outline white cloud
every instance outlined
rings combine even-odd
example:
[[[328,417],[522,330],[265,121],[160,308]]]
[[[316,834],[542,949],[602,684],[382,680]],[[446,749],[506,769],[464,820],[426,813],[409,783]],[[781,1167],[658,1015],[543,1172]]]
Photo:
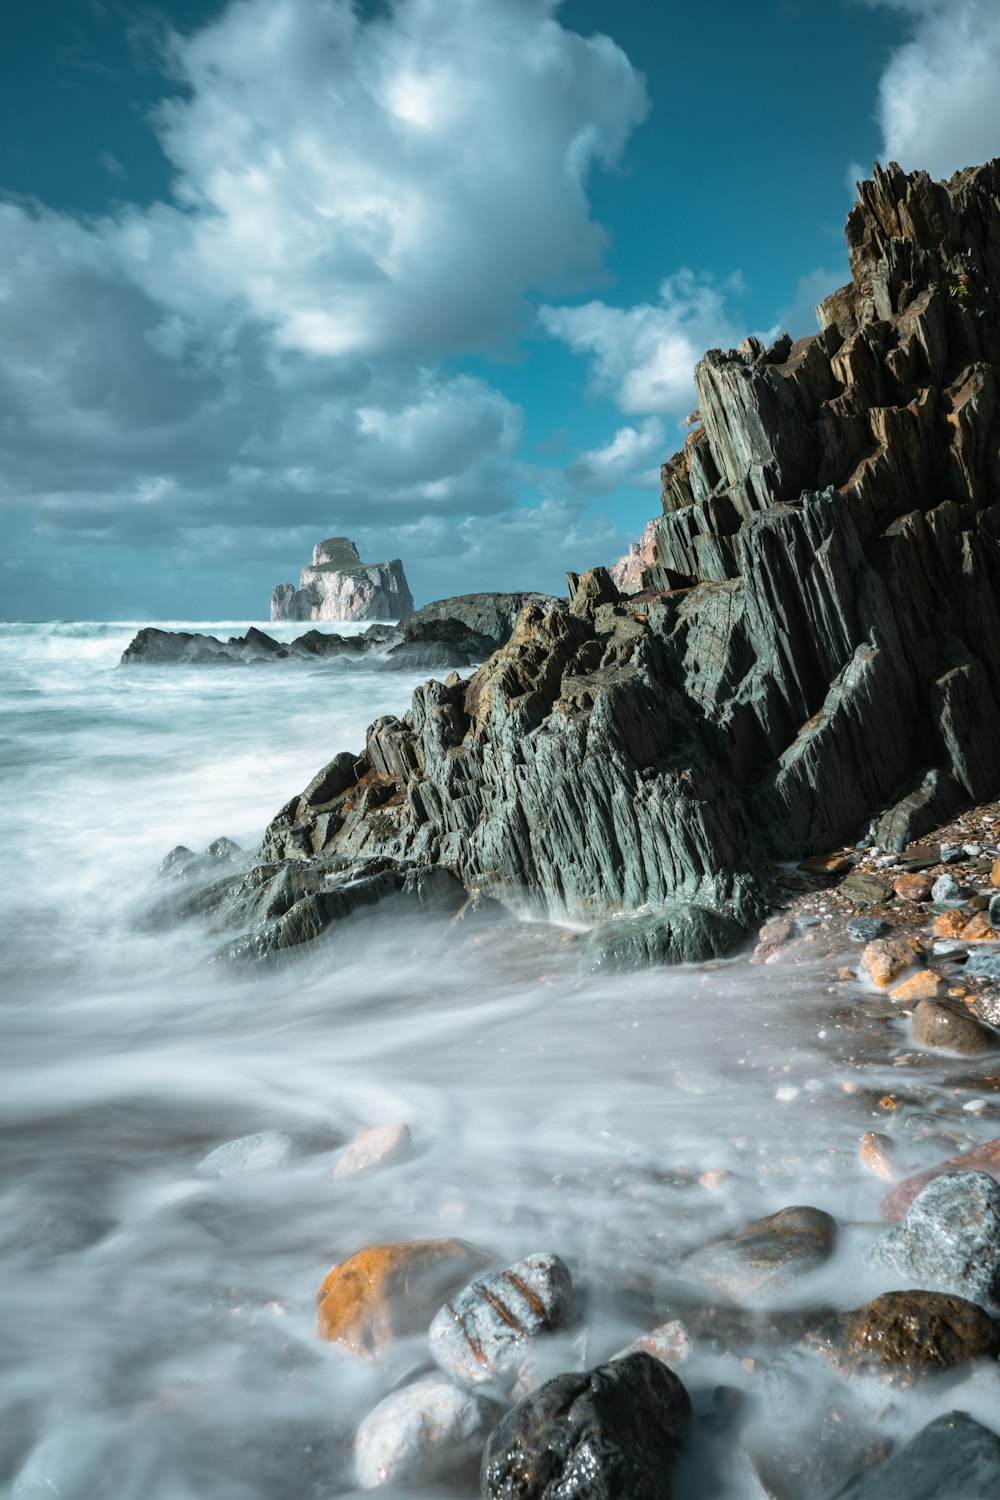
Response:
[[[883,135],[883,160],[897,160],[906,170],[925,169],[935,178],[946,177],[964,166],[975,165],[1000,154],[1000,9],[995,0],[868,0],[872,4],[907,12],[913,16],[912,38],[894,51],[879,86],[879,118]]]
[[[564,470],[565,476],[576,491],[591,494],[607,493],[621,485],[656,490],[660,487],[659,466],[667,455],[667,438],[665,424],[658,417],[650,416],[639,427],[625,426],[617,431],[611,441],[602,447],[584,452]]]
[[[600,274],[606,235],[591,217],[586,187],[595,164],[613,162],[646,107],[644,85],[624,54],[608,38],[578,36],[558,24],[559,0],[401,0],[366,21],[351,0],[235,0],[208,28],[172,42],[172,67],[186,89],[159,112],[158,130],[175,172],[172,202],[123,207],[86,221],[23,203],[0,203],[0,504],[29,514],[47,542],[197,549],[196,537],[220,551],[223,531],[235,553],[271,553],[317,527],[363,531],[437,518],[453,541],[460,516],[516,515],[521,410],[484,380],[448,370],[443,357],[513,342],[530,295],[574,292]]]
[[[693,370],[708,347],[731,347],[742,336],[725,309],[726,291],[740,290],[738,279],[722,288],[684,268],[661,283],[658,304],[642,304],[621,310],[598,300],[577,307],[543,306],[539,312],[545,331],[567,343],[574,351],[592,355],[590,386],[594,393],[611,395],[623,412],[683,414],[694,405]]]

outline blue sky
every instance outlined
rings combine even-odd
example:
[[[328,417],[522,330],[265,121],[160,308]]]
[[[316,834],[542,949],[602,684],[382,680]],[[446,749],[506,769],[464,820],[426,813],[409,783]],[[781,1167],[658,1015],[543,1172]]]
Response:
[[[812,305],[847,278],[842,232],[854,178],[878,158],[943,175],[1000,152],[1000,7],[992,0],[713,0],[697,8],[642,0],[238,0],[168,0],[157,8],[114,0],[40,0],[7,10],[0,60],[0,616],[7,618],[265,618],[271,585],[296,576],[317,537],[346,532],[371,560],[401,554],[418,601],[478,588],[562,588],[565,570],[615,560],[658,507],[658,466],[680,445],[696,357],[754,332],[813,331]]]

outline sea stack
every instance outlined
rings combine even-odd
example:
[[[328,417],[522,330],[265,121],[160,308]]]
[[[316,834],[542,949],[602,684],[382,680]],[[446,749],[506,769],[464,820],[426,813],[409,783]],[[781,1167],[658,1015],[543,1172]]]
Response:
[[[298,590],[291,582],[278,584],[272,594],[270,617],[272,621],[341,621],[396,620],[413,610],[413,598],[405,577],[402,561],[398,558],[376,563],[363,563],[354,542],[345,537],[334,537],[316,543],[311,564],[302,570]]]

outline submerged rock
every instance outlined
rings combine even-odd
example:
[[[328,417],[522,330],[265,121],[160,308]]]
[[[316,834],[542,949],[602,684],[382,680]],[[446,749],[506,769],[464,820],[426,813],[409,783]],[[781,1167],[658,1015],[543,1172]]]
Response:
[[[913,1200],[901,1224],[885,1232],[868,1250],[868,1264],[899,1282],[906,1282],[935,1290],[952,1292],[972,1302],[987,1305],[1000,1303],[1000,1184],[983,1172],[968,1171],[936,1177]]]
[[[285,1166],[295,1155],[295,1140],[285,1132],[272,1130],[253,1134],[224,1143],[205,1156],[197,1166],[201,1174],[226,1178],[245,1176]]]
[[[457,1380],[470,1385],[491,1382],[509,1382],[529,1343],[540,1334],[566,1326],[574,1316],[572,1280],[568,1269],[557,1255],[536,1253],[504,1270],[478,1279],[444,1304],[432,1321],[429,1334],[431,1353],[440,1367]]]
[[[874,1469],[854,1477],[833,1496],[832,1500],[926,1500],[994,1500],[1000,1493],[1000,1437],[963,1411],[951,1411],[928,1424],[900,1450]]]
[[[978,1305],[957,1296],[917,1290],[888,1292],[857,1309],[836,1316],[807,1338],[807,1342],[830,1358],[844,1373],[878,1373],[891,1383],[905,1384],[979,1358],[1000,1354],[1000,1326]]]
[[[342,1344],[360,1357],[373,1357],[398,1337],[424,1330],[441,1301],[483,1263],[481,1254],[465,1242],[453,1239],[408,1241],[367,1247],[335,1267],[326,1275],[318,1294],[318,1330],[321,1339]]]
[[[920,999],[913,1016],[912,1027],[913,1040],[919,1045],[965,1055],[976,1055],[990,1050],[997,1045],[996,1033],[962,1008],[928,999]]]
[[[375,1127],[362,1133],[345,1147],[334,1166],[332,1174],[335,1180],[356,1176],[364,1172],[397,1164],[408,1159],[412,1155],[413,1147],[411,1132],[405,1123],[399,1123]]]
[[[519,1402],[491,1433],[482,1462],[481,1487],[486,1500],[642,1500],[672,1500],[672,1472],[688,1431],[692,1405],[683,1384],[666,1366],[641,1351],[583,1373],[559,1375]]]
[[[462,1389],[440,1375],[430,1375],[391,1393],[364,1419],[357,1432],[354,1449],[355,1475],[361,1488],[372,1489],[388,1484],[422,1484],[456,1472],[471,1460],[479,1461],[487,1433],[503,1412],[503,1406],[482,1393]]]
[[[765,1301],[782,1290],[796,1277],[823,1264],[833,1252],[836,1235],[836,1221],[823,1211],[810,1207],[795,1205],[736,1229],[686,1254],[680,1262],[681,1272],[716,1292],[744,1301]]]

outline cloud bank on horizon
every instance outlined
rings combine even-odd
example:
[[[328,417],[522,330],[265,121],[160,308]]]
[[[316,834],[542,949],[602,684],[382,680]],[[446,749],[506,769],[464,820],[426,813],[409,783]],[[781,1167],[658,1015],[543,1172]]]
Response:
[[[594,497],[652,488],[692,400],[692,367],[705,348],[738,340],[740,280],[680,269],[663,276],[656,301],[621,306],[586,295],[606,280],[612,242],[592,209],[594,175],[619,165],[650,104],[647,83],[622,48],[605,35],[581,36],[560,22],[560,0],[402,0],[365,18],[349,0],[236,0],[193,35],[172,34],[164,64],[175,85],[151,121],[173,172],[172,199],[143,206],[125,201],[90,219],[17,197],[0,202],[0,399],[6,414],[0,462],[0,503],[15,516],[19,571],[7,575],[16,598],[38,598],[32,567],[49,568],[51,599],[76,586],[70,557],[162,555],[164,591],[207,557],[283,577],[320,531],[346,532],[406,558],[422,596],[470,587],[556,586],[565,567],[613,559],[629,539]],[[888,154],[943,174],[1000,140],[1000,107],[986,84],[1000,57],[1000,18],[984,0],[878,0],[912,13],[912,37],[892,55],[881,81],[880,117]],[[587,360],[589,393],[611,416],[592,444],[552,463],[525,456],[523,405],[504,392],[503,365],[547,341]],[[941,108],[917,111],[921,90]],[[969,97],[952,99],[956,75]],[[153,611],[176,613],[164,596]],[[816,298],[816,272],[802,286]]]

